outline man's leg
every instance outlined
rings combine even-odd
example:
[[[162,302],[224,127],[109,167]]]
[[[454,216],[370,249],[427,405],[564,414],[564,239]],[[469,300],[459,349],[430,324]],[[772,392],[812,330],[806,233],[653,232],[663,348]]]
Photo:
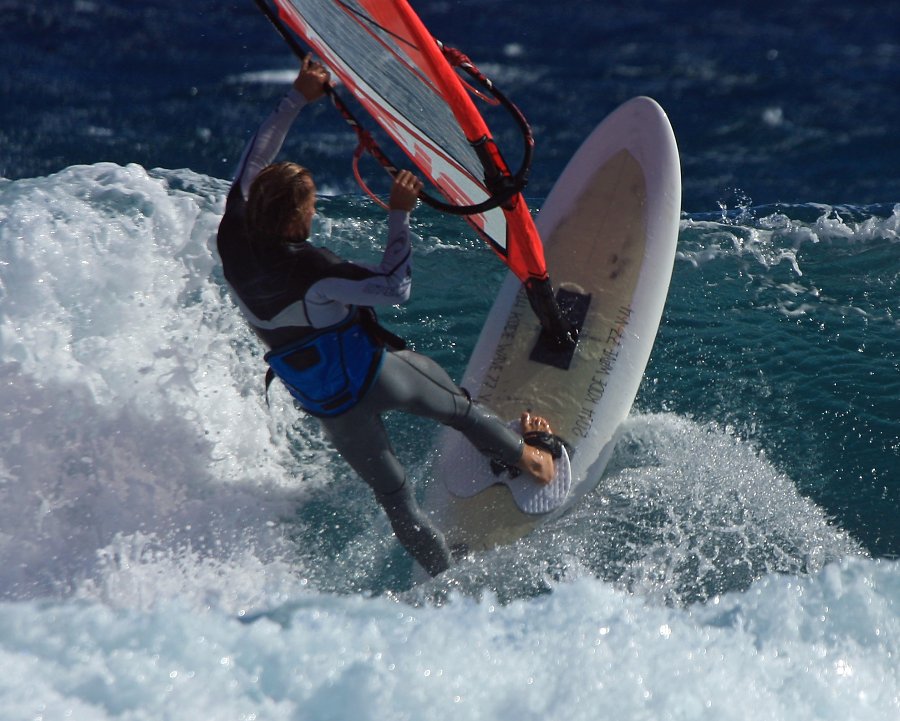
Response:
[[[485,407],[471,400],[463,390],[456,386],[441,366],[426,356],[409,351],[388,353],[378,381],[371,391],[372,401],[387,409],[399,410],[435,420],[458,430],[485,455],[515,466],[521,459],[524,445],[521,434],[514,431]]]
[[[450,567],[450,551],[441,533],[428,519],[417,504],[403,467],[395,455],[385,428],[379,416],[367,413],[358,406],[347,413],[332,419],[321,419],[323,426],[337,450],[358,474],[368,483],[388,517],[397,539],[412,556],[433,576]]]
[[[379,381],[370,392],[373,403],[433,419],[458,430],[485,455],[502,463],[522,469],[542,483],[549,483],[554,477],[554,466],[552,457],[538,447],[524,443],[522,434],[536,430],[551,432],[550,427],[546,420],[526,412],[521,417],[521,432],[517,433],[484,406],[471,400],[467,394],[454,384],[446,372],[429,357],[409,351],[388,353]]]

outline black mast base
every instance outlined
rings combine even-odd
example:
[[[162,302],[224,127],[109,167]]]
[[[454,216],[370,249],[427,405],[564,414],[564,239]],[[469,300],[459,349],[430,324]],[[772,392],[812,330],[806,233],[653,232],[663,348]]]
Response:
[[[591,295],[559,288],[555,298],[549,280],[540,281],[532,279],[526,283],[526,289],[531,306],[541,323],[542,329],[537,342],[531,352],[530,360],[565,370],[569,369],[577,345],[579,333],[584,323],[591,300]]]

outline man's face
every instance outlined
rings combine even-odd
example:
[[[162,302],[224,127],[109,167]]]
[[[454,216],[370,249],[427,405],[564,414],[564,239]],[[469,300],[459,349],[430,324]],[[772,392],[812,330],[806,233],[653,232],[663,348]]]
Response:
[[[316,195],[314,192],[311,198],[296,214],[291,225],[288,233],[288,237],[293,238],[299,238],[305,240],[309,238],[311,231],[313,219],[316,212]]]

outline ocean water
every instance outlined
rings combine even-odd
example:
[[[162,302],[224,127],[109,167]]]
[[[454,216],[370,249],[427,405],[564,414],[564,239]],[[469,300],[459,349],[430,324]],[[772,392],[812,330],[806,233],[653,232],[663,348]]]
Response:
[[[243,143],[292,78],[295,63],[251,3],[0,2],[0,653],[0,717],[13,720],[306,719],[895,719],[900,717],[900,300],[900,275],[899,8],[890,2],[726,3],[712,10],[700,3],[514,3],[419,3],[434,34],[466,50],[527,112],[538,138],[529,199],[536,210],[572,151],[606,113],[633,94],[653,95],[670,114],[683,159],[684,211],[670,295],[650,364],[616,452],[597,490],[566,516],[522,541],[465,562],[429,584],[412,586],[412,568],[370,495],[328,445],[314,420],[299,416],[279,388],[265,406],[260,351],[227,295],[212,246],[231,172]],[[421,208],[414,215],[416,276],[411,303],[381,314],[387,324],[460,377],[504,270],[461,221]],[[284,154],[312,165],[324,191],[316,226],[317,240],[350,257],[372,258],[386,231],[383,213],[355,187],[349,164],[352,136],[324,103],[299,121]],[[395,443],[417,484],[430,482],[423,453],[436,428],[399,416],[389,420]]]

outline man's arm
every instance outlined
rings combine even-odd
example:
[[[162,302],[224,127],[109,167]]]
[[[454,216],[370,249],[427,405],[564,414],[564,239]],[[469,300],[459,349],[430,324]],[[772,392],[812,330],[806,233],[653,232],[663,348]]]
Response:
[[[273,162],[281,148],[288,131],[299,113],[305,105],[316,100],[324,95],[329,76],[323,66],[313,62],[307,57],[304,61],[301,69],[291,88],[279,103],[274,112],[264,121],[245,148],[239,164],[234,183],[240,185],[242,195],[246,200],[250,186],[261,170]]]
[[[389,199],[388,240],[381,262],[377,266],[349,263],[344,263],[335,267],[331,276],[318,282],[311,287],[311,294],[324,301],[333,300],[356,305],[394,305],[408,300],[411,288],[412,262],[409,222],[410,213],[414,208],[423,184],[412,172],[404,170],[398,173],[394,181]]]

